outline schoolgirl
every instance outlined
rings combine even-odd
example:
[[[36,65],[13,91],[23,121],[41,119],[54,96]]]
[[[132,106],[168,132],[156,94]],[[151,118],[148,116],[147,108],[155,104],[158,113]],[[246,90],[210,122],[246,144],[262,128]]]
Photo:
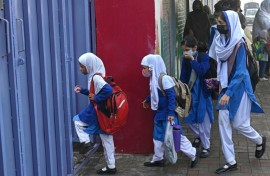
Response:
[[[234,144],[232,138],[232,127],[256,144],[255,155],[256,158],[261,158],[265,151],[266,145],[266,137],[260,134],[250,126],[250,112],[264,113],[257,101],[252,89],[250,77],[246,65],[246,51],[245,44],[243,40],[244,32],[241,27],[240,21],[237,13],[231,10],[222,12],[218,18],[218,23],[217,27],[218,33],[214,39],[214,52],[215,56],[212,58],[217,58],[218,65],[217,68],[217,79],[220,83],[220,93],[218,99],[217,111],[219,109],[219,129],[223,153],[227,163],[222,167],[216,170],[217,175],[231,170],[237,169],[237,164],[235,158]],[[235,62],[230,62],[231,56],[236,46],[239,46],[235,58]],[[232,71],[228,75],[228,70]]]
[[[154,150],[154,154],[152,160],[144,163],[144,166],[151,167],[164,167],[164,139],[166,128],[168,121],[173,121],[177,124],[179,124],[179,121],[175,112],[174,112],[176,104],[175,100],[176,96],[174,89],[175,84],[171,77],[165,75],[162,79],[162,83],[166,96],[163,95],[161,89],[158,84],[158,80],[161,73],[166,73],[166,68],[163,60],[160,55],[149,54],[143,58],[141,64],[143,68],[142,71],[142,75],[150,79],[150,94],[143,102],[143,107],[146,108],[152,107],[150,108],[156,112],[154,119],[154,130],[153,134]],[[181,151],[191,159],[191,163],[190,167],[193,168],[197,164],[198,160],[196,156],[196,148],[192,147],[190,141],[182,133],[181,137],[181,141],[180,145]]]
[[[107,166],[97,171],[97,174],[116,174],[115,159],[114,155],[115,151],[113,135],[107,134],[102,131],[99,126],[97,116],[93,103],[99,104],[105,101],[111,96],[112,92],[112,87],[105,82],[103,78],[99,75],[94,75],[97,73],[101,74],[104,78],[105,74],[105,68],[103,64],[102,60],[92,53],[85,53],[79,57],[80,70],[83,74],[88,76],[88,89],[84,89],[80,86],[75,86],[75,93],[81,93],[85,95],[89,96],[90,102],[88,106],[81,112],[73,118],[75,125],[76,130],[79,137],[80,141],[86,143],[90,141],[89,134],[93,135],[95,134],[99,134],[104,149],[104,153],[107,164]],[[95,92],[90,94],[91,81],[93,81],[94,85]]]
[[[199,53],[197,50],[198,43],[194,36],[186,36],[184,39],[185,44],[184,47],[184,55],[181,70],[180,80],[184,83],[188,84],[191,90],[192,96],[192,104],[190,112],[188,116],[184,120],[184,122],[188,123],[191,130],[195,138],[193,144],[194,147],[199,147],[202,143],[202,150],[200,153],[200,158],[205,158],[209,156],[210,150],[210,141],[211,125],[214,121],[213,109],[211,95],[211,90],[207,89],[205,82],[209,73],[210,69],[209,60],[209,56],[205,53],[207,49],[207,45],[201,43],[199,46]]]

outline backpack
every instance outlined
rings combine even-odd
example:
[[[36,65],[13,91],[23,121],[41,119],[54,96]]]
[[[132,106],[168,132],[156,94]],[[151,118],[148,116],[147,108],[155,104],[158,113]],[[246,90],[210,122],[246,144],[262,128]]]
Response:
[[[109,76],[106,76],[102,78],[112,87],[113,91],[111,96],[105,101],[98,105],[98,104],[94,103],[94,107],[96,111],[100,127],[103,131],[107,133],[112,134],[118,131],[126,124],[129,110],[127,98],[125,93],[114,81],[113,77]],[[91,85],[91,90],[90,88],[91,93],[95,93],[93,80],[92,78]],[[93,77],[96,75],[101,75],[102,74],[96,73]]]
[[[244,39],[245,43],[246,55],[246,66],[249,73],[252,87],[253,91],[254,92],[255,92],[256,86],[259,81],[258,70],[257,64],[255,59],[252,55],[249,49],[248,49],[246,41]],[[234,54],[234,57],[230,58],[233,60],[228,60],[228,62],[233,62],[233,65],[235,62],[236,56],[239,46],[240,48],[240,43],[236,46],[232,55]],[[228,72],[228,76],[229,75],[231,71],[229,68]]]
[[[252,48],[252,51],[255,59],[259,61],[260,60],[263,58],[265,49],[265,44],[267,43],[266,40],[258,38],[251,44]]]
[[[177,78],[169,76],[173,79],[173,80],[175,84],[174,88],[176,95],[176,107],[175,111],[180,119],[181,118],[187,117],[191,108],[192,98],[190,90],[187,84],[183,83],[179,80]],[[163,76],[167,74],[161,73],[158,79],[158,83],[164,96],[166,96],[166,94],[163,88],[162,81]]]
[[[247,61],[247,68],[249,73],[252,86],[253,90],[253,92],[255,92],[256,86],[259,81],[258,71],[258,67],[255,59],[247,46],[246,42],[245,44],[246,49]]]

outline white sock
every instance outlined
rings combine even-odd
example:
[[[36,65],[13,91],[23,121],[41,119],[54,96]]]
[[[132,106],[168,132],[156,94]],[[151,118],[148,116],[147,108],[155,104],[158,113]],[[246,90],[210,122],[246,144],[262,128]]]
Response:
[[[190,159],[193,161],[196,159],[196,156],[195,156]]]
[[[256,148],[258,149],[256,150],[262,150],[262,146],[260,146]]]
[[[262,146],[258,146],[260,147],[256,147],[256,150],[262,150]],[[260,144],[257,145],[261,145],[263,141],[263,139]]]
[[[109,170],[110,169],[114,169],[115,167],[115,165],[108,165]]]
[[[236,161],[234,160],[230,162],[227,162],[231,165],[237,164],[236,163]],[[224,168],[228,168],[228,166],[226,165],[224,165]]]

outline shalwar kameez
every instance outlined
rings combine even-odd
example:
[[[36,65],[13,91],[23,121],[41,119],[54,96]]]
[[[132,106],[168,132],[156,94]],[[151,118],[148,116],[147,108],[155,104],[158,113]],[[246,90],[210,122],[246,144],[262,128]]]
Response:
[[[180,123],[178,119],[177,115],[174,111],[176,106],[176,101],[175,99],[176,95],[174,89],[175,84],[171,77],[165,75],[162,79],[162,83],[166,96],[164,96],[158,84],[158,79],[161,73],[166,73],[166,68],[163,60],[160,55],[153,55],[151,54],[144,57],[141,63],[142,66],[147,66],[151,70],[152,74],[150,78],[150,95],[146,98],[145,102],[151,102],[151,109],[157,112],[156,113],[154,119],[154,130],[153,134],[154,150],[154,154],[152,159],[149,163],[159,162],[163,160],[164,152],[164,140],[166,128],[168,121],[168,116],[173,116],[175,124],[179,124]],[[192,146],[190,142],[182,133],[181,136],[181,140],[180,147],[182,152],[189,157],[194,162],[196,158],[196,149]]]
[[[219,111],[219,129],[223,153],[225,157],[227,164],[223,167],[216,170],[216,173],[222,173],[237,167],[237,164],[235,158],[234,144],[232,138],[232,127],[249,139],[258,146],[265,142],[266,138],[262,136],[250,126],[250,112],[263,113],[263,111],[257,101],[252,89],[250,78],[246,65],[246,53],[245,44],[243,40],[244,34],[239,21],[238,14],[232,11],[223,11],[228,29],[228,35],[217,33],[217,37],[213,41],[215,45],[213,58],[217,58],[218,65],[217,72],[217,78],[220,83],[220,94],[218,100],[217,110]],[[228,60],[235,47],[235,46],[240,43],[233,66],[229,64]],[[229,96],[228,104],[222,105],[221,106],[220,101],[224,95]],[[233,67],[229,76],[228,74],[228,67]],[[257,153],[258,148],[256,148]]]
[[[89,134],[92,135],[99,134],[101,139],[104,150],[104,155],[108,166],[100,170],[106,171],[108,169],[115,169],[115,156],[114,158],[115,150],[113,138],[113,135],[107,134],[100,129],[98,122],[97,115],[92,102],[87,106],[84,110],[74,117],[75,128],[81,142],[85,142],[90,140],[89,138]],[[101,74],[104,78],[106,72],[102,60],[95,55],[91,53],[86,53],[79,57],[79,63],[85,66],[87,70],[88,74],[88,89],[81,89],[80,93],[84,94],[88,96],[90,91],[91,86],[91,81],[93,80],[95,92],[94,102],[98,104],[106,100],[111,96],[112,92],[112,87],[105,82],[103,78],[99,75],[94,75],[97,73]]]
[[[200,139],[202,144],[203,150],[208,150],[204,153],[210,151],[210,139],[211,125],[214,121],[213,109],[211,97],[211,90],[208,90],[204,81],[205,79],[205,75],[210,68],[209,61],[209,56],[204,53],[199,53],[197,52],[194,56],[195,60],[188,60],[190,59],[183,58],[180,80],[185,83],[188,84],[190,80],[191,76],[192,70],[196,73],[196,79],[191,89],[192,99],[192,104],[190,112],[188,116],[184,120],[185,123],[188,123],[191,130],[195,139]]]

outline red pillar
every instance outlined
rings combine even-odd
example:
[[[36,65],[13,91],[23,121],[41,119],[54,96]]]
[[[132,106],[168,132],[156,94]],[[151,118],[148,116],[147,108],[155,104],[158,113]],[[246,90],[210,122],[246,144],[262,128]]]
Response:
[[[142,69],[140,64],[143,57],[148,54],[154,52],[155,42],[155,19],[154,0],[100,0],[95,1],[96,19],[97,47],[97,54],[104,62],[106,69],[107,75],[112,75],[115,79],[115,80],[127,94],[130,108],[128,122],[123,130],[115,134],[115,144],[117,152],[126,153],[148,153],[153,151],[152,132],[153,134],[153,112],[142,108],[142,102],[149,93],[149,80],[143,77],[141,74]]]

